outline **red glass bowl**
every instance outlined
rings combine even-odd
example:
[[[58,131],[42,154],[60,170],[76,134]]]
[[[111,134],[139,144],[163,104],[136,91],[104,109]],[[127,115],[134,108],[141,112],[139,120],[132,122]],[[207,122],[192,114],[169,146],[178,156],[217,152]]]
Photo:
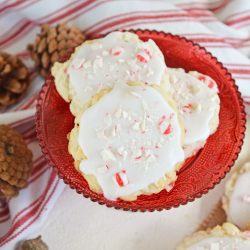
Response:
[[[179,172],[175,187],[168,193],[164,190],[157,194],[147,196],[143,195],[139,196],[137,200],[132,202],[123,201],[123,200],[112,201],[105,199],[103,195],[91,191],[86,181],[82,175],[76,171],[73,164],[73,160],[67,149],[68,145],[67,135],[73,127],[74,118],[69,110],[69,105],[60,97],[55,88],[53,77],[49,76],[44,85],[40,93],[37,104],[37,133],[43,153],[51,165],[57,170],[58,174],[64,181],[68,185],[79,193],[95,202],[119,209],[134,211],[150,211],[168,209],[190,202],[206,193],[222,180],[237,158],[242,146],[244,136],[246,119],[242,99],[236,85],[229,72],[224,68],[220,62],[203,48],[193,42],[181,37],[161,32],[145,30],[130,30],[135,33],[143,40],[153,39],[164,54],[167,66],[172,67],[181,67],[188,71],[195,70],[212,77],[218,84],[221,103],[220,112],[220,121],[218,129],[213,135],[209,137],[204,148],[197,153],[194,157],[188,159]],[[69,58],[70,53],[61,60],[64,61]]]

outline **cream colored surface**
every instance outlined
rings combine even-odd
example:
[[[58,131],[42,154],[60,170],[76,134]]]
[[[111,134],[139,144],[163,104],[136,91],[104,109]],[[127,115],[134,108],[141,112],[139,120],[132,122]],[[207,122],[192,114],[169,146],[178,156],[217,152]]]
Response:
[[[184,206],[167,211],[148,213],[134,213],[121,211],[105,207],[92,202],[88,199],[85,199],[74,191],[67,187],[49,216],[42,229],[32,236],[41,234],[52,250],[70,250],[68,249],[78,250],[175,250],[176,245],[186,236],[192,234],[198,226],[207,216],[210,211],[220,199],[224,191],[225,180],[213,190],[201,198]],[[240,165],[247,161],[250,161],[250,120],[248,120],[248,127],[243,148],[237,161],[237,165]]]

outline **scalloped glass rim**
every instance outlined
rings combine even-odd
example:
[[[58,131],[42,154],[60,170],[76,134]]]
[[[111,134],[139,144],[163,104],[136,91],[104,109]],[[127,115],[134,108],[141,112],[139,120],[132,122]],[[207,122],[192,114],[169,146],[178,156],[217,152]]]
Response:
[[[168,209],[191,202],[205,194],[223,179],[234,163],[237,158],[242,146],[245,133],[246,116],[241,96],[235,83],[227,69],[210,53],[206,51],[206,49],[186,38],[161,31],[149,30],[138,30],[127,30],[136,33],[142,40],[146,40],[150,38],[161,41],[172,40],[176,43],[182,43],[186,46],[181,48],[180,53],[187,53],[182,49],[189,46],[195,52],[193,55],[195,60],[199,60],[200,56],[207,57],[210,64],[216,66],[220,72],[221,76],[226,77],[226,83],[224,83],[234,97],[230,96],[237,105],[237,114],[233,114],[237,117],[237,130],[238,134],[233,136],[237,137],[236,147],[230,159],[226,161],[222,173],[216,173],[207,185],[200,190],[195,190],[196,186],[201,182],[200,178],[195,178],[195,176],[187,176],[192,180],[188,182],[177,183],[181,176],[182,176],[194,166],[196,161],[205,150],[201,150],[198,154],[186,161],[184,166],[179,172],[179,177],[176,183],[175,188],[168,193],[164,190],[157,194],[146,196],[142,195],[135,201],[131,202],[127,202],[119,200],[114,202],[106,199],[101,195],[95,193],[88,188],[85,182],[85,187],[83,188],[62,170],[56,163],[53,157],[53,153],[49,149],[46,141],[45,124],[43,123],[44,113],[43,106],[46,95],[54,85],[53,78],[51,75],[47,78],[40,92],[37,102],[36,123],[37,135],[42,151],[50,165],[52,165],[57,172],[60,178],[73,189],[78,193],[102,205],[104,204],[108,207],[113,207],[116,209],[122,209],[126,211],[141,211],[141,212]],[[187,193],[180,194],[175,190],[180,189],[180,185],[184,185],[184,184],[188,186]],[[69,50],[67,54],[59,61],[61,62],[66,61],[74,50]],[[193,190],[192,194],[188,194],[191,188]],[[80,175],[75,169],[75,175]],[[79,180],[83,182],[85,179],[81,176],[82,180]],[[185,64],[185,69],[190,66]],[[150,197],[154,197],[151,203]],[[202,170],[206,173],[207,168]],[[67,149],[65,153],[69,155]],[[222,121],[220,117],[220,126]],[[216,135],[212,135],[211,137],[216,137]],[[208,147],[207,143],[204,148]]]

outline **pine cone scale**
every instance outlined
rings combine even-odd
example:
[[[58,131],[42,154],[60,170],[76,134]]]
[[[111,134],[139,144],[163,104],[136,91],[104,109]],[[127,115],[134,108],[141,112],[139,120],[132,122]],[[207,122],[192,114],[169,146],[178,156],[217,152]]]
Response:
[[[11,97],[9,92],[3,89],[1,90],[0,91],[0,109],[4,107],[12,104],[12,102]]]
[[[46,44],[46,39],[44,38],[39,42],[37,50],[38,53],[42,53],[46,48],[47,42]]]

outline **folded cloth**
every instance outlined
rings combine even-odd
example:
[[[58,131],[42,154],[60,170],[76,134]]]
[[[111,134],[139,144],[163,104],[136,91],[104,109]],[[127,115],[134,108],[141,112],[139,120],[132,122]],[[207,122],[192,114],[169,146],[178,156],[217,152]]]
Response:
[[[26,49],[27,44],[34,40],[36,35],[39,31],[39,25],[45,23],[53,25],[59,22],[65,22],[77,26],[83,30],[90,36],[107,33],[114,30],[132,28],[151,29],[160,30],[187,37],[205,47],[228,68],[235,80],[243,97],[247,113],[250,115],[250,1],[246,0],[162,0],[145,0],[123,1],[101,0],[97,1],[89,0],[67,0],[55,1],[45,0],[41,1],[35,0],[24,0],[20,1],[8,0],[0,0],[0,50],[19,55],[29,68],[32,80],[32,84],[24,99],[16,105],[0,114],[0,123],[8,123],[22,133],[34,155],[33,170],[28,187],[20,192],[19,196],[0,204],[0,248],[7,249],[13,249],[17,242],[28,237],[32,233],[39,229],[64,188],[63,182],[59,180],[54,171],[49,167],[41,153],[36,137],[34,120],[36,97],[44,80],[35,71],[34,66]]]

